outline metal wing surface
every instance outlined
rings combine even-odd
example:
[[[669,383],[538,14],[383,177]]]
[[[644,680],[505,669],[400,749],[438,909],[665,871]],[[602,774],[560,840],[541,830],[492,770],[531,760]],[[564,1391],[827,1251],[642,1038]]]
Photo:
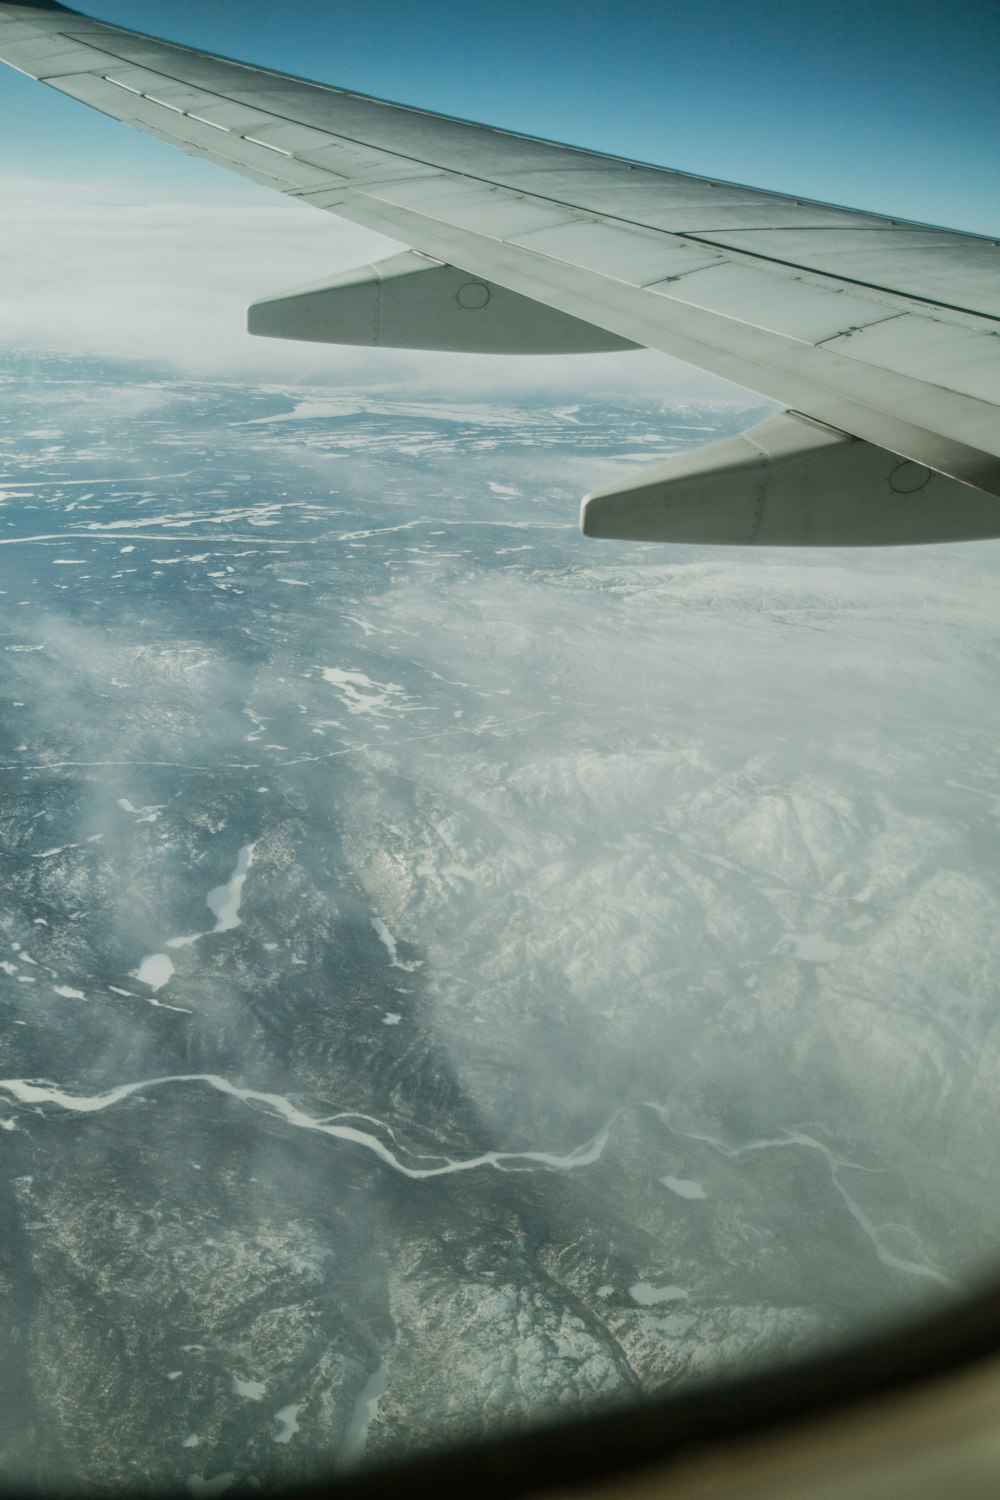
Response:
[[[719,182],[429,113],[240,63],[96,21],[46,0],[0,0],[0,56],[14,67],[170,145],[406,243],[416,252],[262,302],[250,311],[250,330],[272,336],[502,352],[652,347],[773,399],[791,409],[745,433],[588,498],[582,522],[589,534],[657,540],[842,544],[928,541],[1000,535],[1000,247],[989,239]]]

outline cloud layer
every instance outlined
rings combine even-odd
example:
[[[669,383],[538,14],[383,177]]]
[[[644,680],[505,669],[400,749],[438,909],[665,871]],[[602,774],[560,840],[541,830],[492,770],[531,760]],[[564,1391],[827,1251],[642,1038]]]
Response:
[[[226,190],[221,202],[194,196],[164,202],[111,185],[0,179],[5,209],[5,234],[0,245],[0,347],[29,347],[166,362],[181,372],[205,377],[236,376],[264,381],[405,386],[466,394],[521,393],[730,395],[735,389],[654,352],[537,358],[464,356],[315,346],[251,338],[245,331],[245,308],[253,300],[398,251],[396,242],[325,214],[248,189]]]

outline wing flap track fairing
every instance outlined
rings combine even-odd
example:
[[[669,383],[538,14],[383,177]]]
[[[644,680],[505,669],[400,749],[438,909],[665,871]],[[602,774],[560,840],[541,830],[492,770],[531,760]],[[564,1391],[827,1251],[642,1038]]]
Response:
[[[253,334],[268,337],[355,345],[498,354],[574,353],[632,349],[638,347],[597,326],[418,253],[406,251],[380,262],[345,272],[329,280],[260,301],[249,308],[248,329]]]
[[[654,542],[773,546],[887,546],[1000,537],[1000,499],[789,410],[778,414],[745,432],[676,457],[629,480],[594,492],[582,502],[580,523],[583,534],[598,538]]]

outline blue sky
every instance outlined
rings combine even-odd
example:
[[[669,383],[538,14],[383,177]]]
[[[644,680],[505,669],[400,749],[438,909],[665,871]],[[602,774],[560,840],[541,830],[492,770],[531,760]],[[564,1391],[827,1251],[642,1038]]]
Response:
[[[487,8],[449,0],[222,0],[90,0],[90,14],[187,44],[419,106],[712,176],[1000,236],[1000,7],[961,0],[879,4],[702,0],[699,5],[570,3],[566,0],[501,0]],[[0,67],[0,348],[29,347],[165,362],[184,374],[513,395],[560,390],[563,398],[650,393],[744,398],[735,388],[650,352],[535,359],[350,349],[249,338],[244,327],[249,302],[394,253],[396,244],[156,143],[8,69]]]
[[[487,8],[451,0],[283,0],[94,0],[83,8],[102,19],[381,96],[693,171],[985,233],[1000,233],[1000,6],[963,0],[890,3],[705,0],[697,4],[571,4],[564,0],[501,0]],[[0,78],[0,173],[86,177],[215,193],[221,180],[216,170],[175,155],[6,70]],[[246,192],[234,178],[223,191]]]

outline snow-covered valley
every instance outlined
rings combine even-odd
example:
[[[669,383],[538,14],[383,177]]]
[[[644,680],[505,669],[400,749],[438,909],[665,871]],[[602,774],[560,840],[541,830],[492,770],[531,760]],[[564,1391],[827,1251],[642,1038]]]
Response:
[[[110,1491],[143,1476],[194,1495],[287,1479],[669,1391],[838,1341],[959,1294],[991,1267],[998,1231],[1000,831],[999,544],[880,553],[738,553],[587,543],[576,531],[577,496],[621,468],[743,426],[749,412],[717,404],[450,403],[179,381],[154,370],[51,359],[13,361],[0,376],[0,755],[5,833],[0,865],[0,1277],[4,1282],[0,1476],[17,1485],[75,1478]]]

